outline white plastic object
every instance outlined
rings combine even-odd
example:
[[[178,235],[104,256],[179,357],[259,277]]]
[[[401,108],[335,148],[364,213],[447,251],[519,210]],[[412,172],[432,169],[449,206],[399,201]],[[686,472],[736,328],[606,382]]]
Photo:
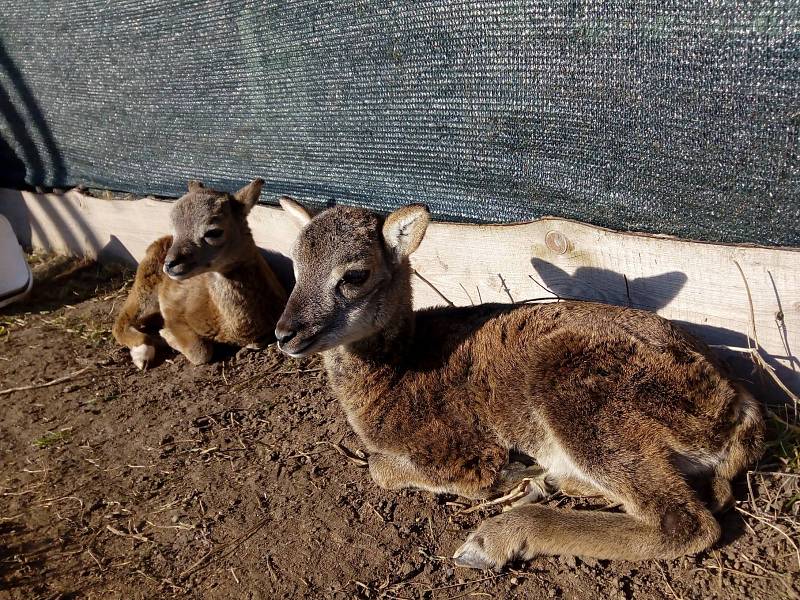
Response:
[[[0,214],[0,308],[25,297],[33,285],[33,276],[22,249],[19,244],[10,223],[4,216]]]

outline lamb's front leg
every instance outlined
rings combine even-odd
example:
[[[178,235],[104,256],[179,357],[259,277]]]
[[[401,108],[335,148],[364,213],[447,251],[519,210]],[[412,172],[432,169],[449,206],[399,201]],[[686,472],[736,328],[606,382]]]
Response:
[[[199,337],[188,325],[179,320],[167,321],[165,316],[165,327],[159,331],[160,335],[167,343],[170,347],[184,355],[192,364],[197,365],[207,363],[211,360],[213,352],[213,347],[212,343]]]
[[[450,493],[472,498],[482,497],[470,486],[459,485],[458,481],[446,481],[442,478],[425,472],[416,466],[408,457],[395,455],[381,454],[370,454],[368,461],[369,471],[374,481],[382,488],[390,490],[409,488],[421,489],[434,493]]]
[[[433,465],[421,465],[408,456],[375,453],[370,455],[368,460],[370,473],[374,481],[382,488],[393,490],[405,488],[415,488],[437,493],[449,493],[472,499],[483,499],[493,495],[501,478],[501,471],[506,455],[505,451],[499,448],[487,448],[480,457],[468,459],[458,458],[452,461]]]

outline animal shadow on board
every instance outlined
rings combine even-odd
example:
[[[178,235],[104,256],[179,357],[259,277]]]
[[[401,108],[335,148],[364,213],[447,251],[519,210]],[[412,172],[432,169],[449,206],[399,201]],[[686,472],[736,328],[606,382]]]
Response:
[[[610,270],[591,267],[579,267],[572,276],[555,265],[534,257],[531,263],[546,287],[559,297],[566,299],[592,300],[604,303],[641,309],[655,312],[667,306],[678,294],[689,279],[684,273],[676,271],[668,272],[650,277],[629,279],[624,275]]]

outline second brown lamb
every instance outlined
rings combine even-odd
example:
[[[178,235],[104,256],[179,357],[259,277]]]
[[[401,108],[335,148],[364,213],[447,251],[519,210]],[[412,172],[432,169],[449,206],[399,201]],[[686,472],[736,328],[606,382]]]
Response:
[[[173,235],[160,238],[151,244],[138,268],[132,289],[113,327],[114,338],[129,349],[133,361],[140,370],[151,363],[162,340],[196,365],[211,361],[215,343],[246,347],[261,347],[272,341],[274,326],[286,302],[286,293],[255,244],[246,218],[260,196],[263,180],[257,179],[233,194],[207,188],[198,181],[189,182],[189,191],[176,202],[171,211]]]

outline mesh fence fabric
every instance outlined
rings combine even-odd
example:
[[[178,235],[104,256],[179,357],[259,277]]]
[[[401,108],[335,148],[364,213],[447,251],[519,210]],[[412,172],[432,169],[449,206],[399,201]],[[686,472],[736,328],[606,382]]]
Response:
[[[96,186],[142,194],[181,195],[189,177],[231,190],[255,175],[267,179],[266,201],[284,193],[321,203],[336,201],[386,210],[408,202],[426,202],[438,218],[472,221],[516,221],[552,214],[615,228],[663,233],[716,241],[800,246],[800,152],[800,0],[690,2],[655,0],[634,2],[526,0],[460,1],[253,1],[5,0],[0,11],[0,175],[3,185]]]

